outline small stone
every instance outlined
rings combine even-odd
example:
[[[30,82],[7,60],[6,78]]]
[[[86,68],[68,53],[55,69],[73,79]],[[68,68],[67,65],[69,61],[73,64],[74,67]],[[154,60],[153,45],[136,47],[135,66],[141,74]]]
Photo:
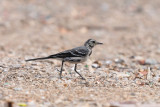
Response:
[[[157,64],[157,61],[154,59],[146,59],[145,62],[145,64],[149,65],[153,65]]]
[[[151,81],[150,80],[152,79],[152,75],[150,67],[148,69],[147,80]]]
[[[28,105],[25,103],[18,103],[19,106],[24,107]]]
[[[130,92],[130,95],[135,96],[136,94],[132,92],[131,94]]]
[[[158,82],[160,82],[160,78],[159,76]]]
[[[0,93],[0,100],[3,96],[2,93],[1,95]]]
[[[5,86],[10,84],[8,83],[4,83]]]
[[[114,59],[115,64],[116,63],[120,63],[121,64],[125,62],[123,59],[115,58],[117,59]]]
[[[21,87],[17,87],[13,89],[16,91],[21,91],[23,89]]]
[[[30,94],[30,92],[28,91],[26,91],[25,94]]]
[[[111,60],[107,60],[106,62],[105,60],[105,64],[109,65],[113,63]]]
[[[141,65],[145,65],[145,60],[140,60],[137,62]]]
[[[10,69],[6,68],[2,71],[4,72],[8,72],[9,70]]]
[[[37,106],[35,102],[33,101],[31,101],[27,103],[28,107],[36,107]]]
[[[42,99],[46,99],[43,95],[41,98]]]
[[[67,87],[69,85],[67,84],[63,84],[64,87]]]
[[[117,77],[122,78],[126,77],[130,77],[130,75],[128,74],[123,73],[119,73],[118,72]]]
[[[21,66],[20,64],[19,64],[17,64],[12,67],[17,69],[22,67]]]
[[[141,75],[146,76],[148,73],[149,72],[145,70],[138,73],[143,74]]]
[[[92,64],[93,69],[94,68],[98,68],[100,66],[97,64]]]
[[[145,65],[145,59],[143,57],[139,56],[132,56],[131,58],[135,60],[137,62],[142,65]]]

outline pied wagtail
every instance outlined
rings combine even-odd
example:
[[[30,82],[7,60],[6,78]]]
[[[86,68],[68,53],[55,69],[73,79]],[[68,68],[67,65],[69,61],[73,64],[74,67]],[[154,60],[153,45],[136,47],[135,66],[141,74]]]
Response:
[[[92,49],[95,45],[102,44],[104,44],[96,41],[97,40],[92,39],[88,39],[83,46],[78,47],[68,50],[55,54],[45,57],[39,58],[25,60],[28,61],[40,60],[47,59],[58,59],[62,61],[62,63],[60,73],[60,79],[62,78],[62,74],[63,66],[64,62],[68,62],[76,64],[75,65],[74,71],[83,79],[85,80],[85,79],[78,71],[77,73],[76,67],[77,69],[77,64],[83,62],[87,60],[88,58],[92,53]]]

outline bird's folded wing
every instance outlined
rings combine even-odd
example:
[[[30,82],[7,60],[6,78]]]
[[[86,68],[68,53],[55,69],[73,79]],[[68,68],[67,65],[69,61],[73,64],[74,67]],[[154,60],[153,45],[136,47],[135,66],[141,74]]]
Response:
[[[83,57],[87,56],[89,52],[87,48],[83,46],[82,47],[78,47],[73,49],[64,51],[53,55],[48,56],[51,58],[60,58],[73,57]]]

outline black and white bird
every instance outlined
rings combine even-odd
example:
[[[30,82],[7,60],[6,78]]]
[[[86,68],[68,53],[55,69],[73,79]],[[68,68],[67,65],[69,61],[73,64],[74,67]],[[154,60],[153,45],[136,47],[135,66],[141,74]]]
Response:
[[[66,50],[62,52],[55,54],[45,57],[39,58],[25,60],[28,61],[42,60],[47,59],[57,59],[62,61],[62,63],[60,73],[60,79],[62,78],[62,74],[64,62],[68,62],[76,64],[75,65],[74,71],[83,79],[85,80],[85,78],[78,72],[77,72],[76,68],[77,70],[77,64],[80,63],[85,62],[92,53],[92,49],[95,45],[104,44],[96,41],[97,40],[92,39],[88,39],[83,46],[78,47],[68,50]]]

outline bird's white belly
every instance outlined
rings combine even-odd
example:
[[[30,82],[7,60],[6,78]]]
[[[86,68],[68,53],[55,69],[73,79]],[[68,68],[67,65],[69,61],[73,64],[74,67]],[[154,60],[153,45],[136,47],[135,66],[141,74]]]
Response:
[[[65,61],[68,62],[76,64],[79,63],[85,62],[88,58],[89,57],[69,57],[71,58],[66,58]]]

